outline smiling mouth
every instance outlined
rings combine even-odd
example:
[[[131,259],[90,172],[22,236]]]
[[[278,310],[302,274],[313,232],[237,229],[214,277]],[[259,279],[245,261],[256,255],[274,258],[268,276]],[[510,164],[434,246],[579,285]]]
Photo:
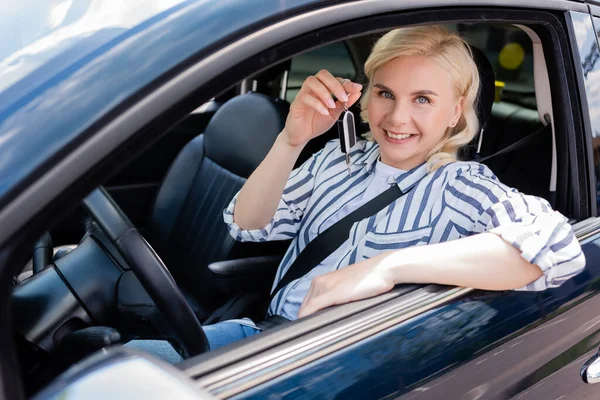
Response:
[[[412,134],[408,133],[404,134],[398,134],[392,133],[386,130],[384,130],[387,136],[393,139],[402,140],[410,138],[414,136],[416,136],[416,134]]]

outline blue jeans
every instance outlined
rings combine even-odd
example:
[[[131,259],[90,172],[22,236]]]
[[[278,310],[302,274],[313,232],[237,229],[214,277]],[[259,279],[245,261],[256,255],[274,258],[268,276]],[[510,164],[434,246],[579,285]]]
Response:
[[[204,326],[203,328],[211,351],[234,342],[257,334],[262,332],[258,329],[232,321],[224,321],[212,325]],[[172,364],[178,364],[184,360],[171,345],[167,340],[134,340],[125,344],[126,347],[134,348],[145,352],[162,359]]]

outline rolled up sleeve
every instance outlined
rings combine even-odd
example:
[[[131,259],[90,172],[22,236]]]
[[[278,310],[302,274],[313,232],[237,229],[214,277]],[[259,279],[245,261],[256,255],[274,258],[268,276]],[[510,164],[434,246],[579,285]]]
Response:
[[[499,236],[519,250],[523,258],[527,261],[538,266],[543,273],[541,277],[518,290],[538,291],[559,286],[567,280],[581,272],[585,265],[585,258],[578,241],[574,234],[571,226],[563,215],[551,209],[550,205],[543,199],[518,193],[513,194],[487,209],[483,216],[483,220],[487,222],[487,230]]]
[[[233,220],[233,214],[239,191],[234,197],[223,213],[223,218],[228,227],[231,236],[238,241],[249,241],[258,242],[291,239],[295,237],[299,229],[307,206],[313,191],[315,182],[314,172],[321,161],[322,150],[315,154],[300,167],[292,171],[286,185],[274,216],[266,226],[260,229],[248,230],[241,229]]]
[[[486,231],[497,235],[520,251],[522,257],[527,261],[539,267],[543,274],[536,280],[517,290],[536,291],[557,287],[583,270],[585,266],[585,258],[580,245],[567,218],[560,213],[553,210],[548,202],[541,198],[521,193],[500,183],[488,168],[475,168],[456,179],[464,186],[457,189],[468,195],[478,205],[479,217],[473,230],[481,232]]]

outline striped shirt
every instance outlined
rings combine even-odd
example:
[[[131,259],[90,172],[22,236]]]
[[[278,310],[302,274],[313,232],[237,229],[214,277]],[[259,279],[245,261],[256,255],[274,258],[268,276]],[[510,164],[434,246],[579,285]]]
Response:
[[[337,260],[320,265],[303,277],[290,283],[278,292],[269,306],[269,313],[296,319],[302,300],[314,277],[372,257],[383,251],[443,242],[487,231],[495,233],[519,250],[524,259],[539,266],[544,275],[519,290],[537,291],[558,286],[583,270],[586,259],[567,219],[552,209],[546,200],[521,193],[500,183],[493,173],[484,164],[456,161],[429,173],[425,164],[390,177],[389,184],[396,184],[405,195],[370,217],[355,223],[350,230],[348,240],[335,253],[340,255]],[[222,214],[232,236],[238,241],[261,241],[293,239],[276,273],[273,289],[306,245],[329,226],[328,222],[347,205],[363,195],[373,177],[379,154],[379,147],[375,142],[359,141],[350,155],[352,164],[349,176],[338,140],[333,140],[298,168],[292,171],[272,220],[262,229],[244,230],[232,221],[237,194]]]

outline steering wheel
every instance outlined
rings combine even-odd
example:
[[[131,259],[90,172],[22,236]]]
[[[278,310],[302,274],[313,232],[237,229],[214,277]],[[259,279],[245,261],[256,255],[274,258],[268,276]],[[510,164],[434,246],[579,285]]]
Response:
[[[171,325],[181,341],[185,351],[191,356],[205,352],[209,350],[208,341],[199,321],[170,273],[162,261],[150,245],[137,230],[113,199],[103,187],[98,187],[82,201],[91,216],[117,248],[137,277],[162,314]]]

